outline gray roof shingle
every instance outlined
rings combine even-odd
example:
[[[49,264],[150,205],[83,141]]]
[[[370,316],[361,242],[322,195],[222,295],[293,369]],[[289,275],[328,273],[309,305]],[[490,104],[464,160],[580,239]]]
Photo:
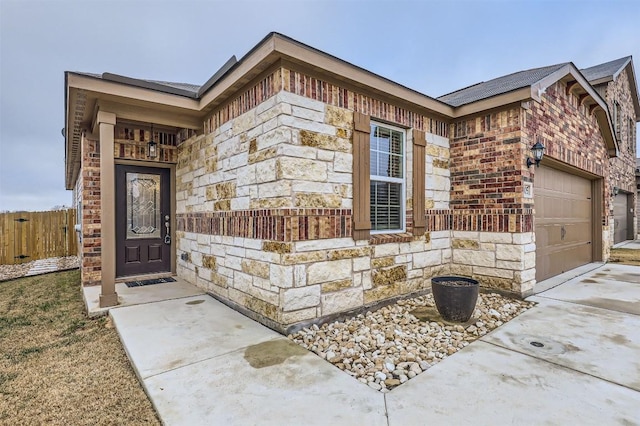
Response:
[[[144,80],[146,81],[170,87],[176,88],[193,92],[194,94],[197,93],[201,86],[199,85],[187,83],[170,82],[150,80]]]
[[[144,82],[166,87],[170,92],[170,89],[176,89],[189,92],[194,96],[197,94],[201,86],[193,84],[185,83],[172,82],[160,81],[144,79],[139,79],[128,77],[123,77],[133,81],[137,81]],[[84,72],[74,72],[74,74],[82,75],[100,79],[107,79],[105,76],[106,73],[101,74]]]
[[[529,86],[533,84],[570,63],[562,63],[554,65],[522,71],[521,71],[470,86],[439,97],[437,99],[450,105],[456,107],[498,95]]]
[[[590,82],[601,79],[605,78],[612,77],[620,71],[631,60],[631,56],[627,56],[622,58],[580,70],[586,79]]]

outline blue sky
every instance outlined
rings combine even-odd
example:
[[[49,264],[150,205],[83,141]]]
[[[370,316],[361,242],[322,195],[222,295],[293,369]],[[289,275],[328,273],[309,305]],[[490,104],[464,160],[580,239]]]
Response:
[[[70,205],[71,193],[64,190],[64,141],[60,133],[64,124],[64,71],[110,72],[135,77],[202,84],[232,55],[242,56],[271,31],[279,32],[426,94],[435,97],[469,85],[520,70],[569,61],[582,68],[630,55],[634,55],[636,70],[640,59],[640,1],[355,1],[135,1],[60,1],[0,0],[0,210],[46,210],[56,205]]]

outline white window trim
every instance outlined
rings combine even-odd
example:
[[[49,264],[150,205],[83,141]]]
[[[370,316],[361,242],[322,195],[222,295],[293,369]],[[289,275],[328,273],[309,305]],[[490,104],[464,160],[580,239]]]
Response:
[[[402,150],[403,150],[402,163],[402,168],[403,178],[393,178],[374,175],[370,175],[370,181],[375,181],[397,183],[401,183],[401,219],[402,229],[396,229],[374,230],[373,216],[371,219],[371,228],[370,233],[371,235],[380,234],[385,234],[406,233],[406,208],[407,168],[407,129],[402,128],[384,123],[371,120],[370,125],[386,128],[400,132],[403,134]],[[368,150],[372,150],[370,146]],[[370,138],[373,136],[370,133]]]

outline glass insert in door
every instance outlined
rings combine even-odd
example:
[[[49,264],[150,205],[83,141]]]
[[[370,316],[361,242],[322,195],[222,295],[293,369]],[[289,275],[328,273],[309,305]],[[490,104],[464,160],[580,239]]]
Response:
[[[160,186],[160,176],[155,174],[133,173],[126,173],[127,195],[126,199],[127,205],[127,239],[154,238],[161,238]]]

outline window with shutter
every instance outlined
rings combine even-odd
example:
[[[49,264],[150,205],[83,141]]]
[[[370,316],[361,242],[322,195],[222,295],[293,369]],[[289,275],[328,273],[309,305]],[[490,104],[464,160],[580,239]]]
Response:
[[[401,129],[376,123],[371,123],[370,140],[370,209],[371,233],[405,232],[405,217],[404,204],[406,183],[405,178],[405,131]]]
[[[358,112],[354,112],[353,153],[353,236],[354,240],[368,240],[370,236],[371,225],[370,216],[370,201],[369,197],[370,187],[370,154],[369,150],[370,134],[370,120],[369,116]]]
[[[424,132],[414,129],[412,133],[413,153],[413,177],[412,181],[413,191],[413,234],[417,236],[424,235],[426,229],[425,206],[425,161],[426,139]]]

